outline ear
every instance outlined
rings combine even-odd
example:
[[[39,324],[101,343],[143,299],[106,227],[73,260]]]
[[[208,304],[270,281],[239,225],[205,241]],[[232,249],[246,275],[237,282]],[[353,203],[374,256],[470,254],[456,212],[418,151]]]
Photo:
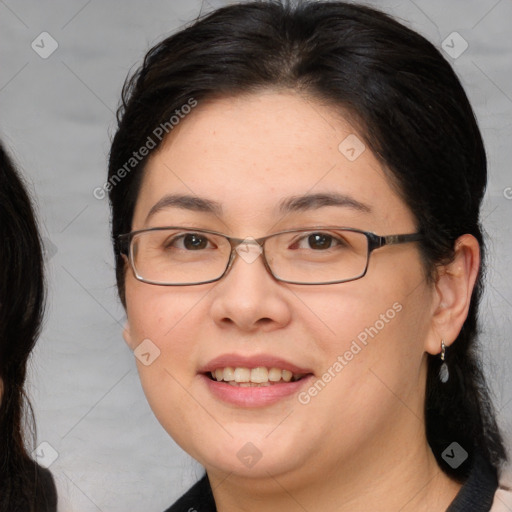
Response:
[[[441,339],[447,347],[457,338],[467,317],[473,290],[480,266],[480,249],[479,244],[475,237],[469,234],[464,234],[455,241],[455,254],[453,260],[447,264],[439,267],[435,285],[432,320],[430,332],[426,342],[425,350],[431,354],[438,354],[441,349]]]
[[[125,327],[124,325],[123,332],[123,337],[125,341],[132,351],[137,347],[137,343],[135,343],[135,339],[132,335],[129,320],[126,320]]]

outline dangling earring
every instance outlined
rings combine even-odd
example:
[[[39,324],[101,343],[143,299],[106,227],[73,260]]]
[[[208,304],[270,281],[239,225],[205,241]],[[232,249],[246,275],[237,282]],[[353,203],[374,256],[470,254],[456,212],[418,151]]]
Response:
[[[445,360],[446,348],[444,341],[443,339],[441,342],[441,351],[440,358],[442,362],[442,364],[439,371],[439,379],[440,379],[442,383],[446,383],[449,379],[449,370],[447,364]]]

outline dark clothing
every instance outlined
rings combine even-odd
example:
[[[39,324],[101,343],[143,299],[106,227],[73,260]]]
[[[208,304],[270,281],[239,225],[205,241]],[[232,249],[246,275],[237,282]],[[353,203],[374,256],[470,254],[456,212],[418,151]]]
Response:
[[[451,504],[448,508],[446,512],[488,512],[491,508],[498,485],[498,482],[496,470],[484,459],[477,455],[474,460],[472,468],[468,478]]]
[[[165,512],[189,512],[190,509],[195,510],[198,512],[216,512],[216,507],[210,485],[206,473],[201,480],[200,480],[170,507]]]
[[[489,512],[498,486],[496,471],[483,459],[476,455],[470,474],[468,478],[451,504],[448,508],[446,512]],[[206,475],[200,480],[193,487],[169,508],[165,512],[191,512],[194,510],[198,512],[216,512],[216,508],[215,504],[207,476]]]
[[[38,512],[57,512],[57,492],[53,477],[50,471],[37,465],[40,484],[38,487],[36,494],[36,501],[37,505],[35,509]]]
[[[11,474],[6,477],[0,486],[0,512],[57,512],[57,493],[53,477],[48,469],[43,468],[31,460],[28,460],[23,475],[19,472],[15,475]]]

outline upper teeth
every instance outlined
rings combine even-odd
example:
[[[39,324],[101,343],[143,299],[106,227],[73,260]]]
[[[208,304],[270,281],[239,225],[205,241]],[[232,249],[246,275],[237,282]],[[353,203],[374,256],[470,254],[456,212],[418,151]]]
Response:
[[[305,375],[299,374],[294,374],[290,371],[273,367],[269,369],[265,367],[259,367],[250,369],[245,367],[227,367],[223,368],[219,368],[211,372],[212,377],[219,381],[242,383],[257,383],[278,382],[282,380],[289,383],[292,379],[297,380]]]

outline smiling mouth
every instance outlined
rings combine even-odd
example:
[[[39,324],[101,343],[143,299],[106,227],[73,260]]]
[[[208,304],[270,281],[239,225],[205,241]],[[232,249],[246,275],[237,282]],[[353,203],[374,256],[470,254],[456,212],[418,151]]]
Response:
[[[295,374],[288,370],[274,367],[269,368],[265,367],[248,368],[246,367],[226,367],[222,368],[218,368],[214,371],[205,372],[205,375],[212,380],[218,382],[222,382],[237,387],[261,387],[272,386],[278,384],[284,384],[298,381],[311,374]]]

